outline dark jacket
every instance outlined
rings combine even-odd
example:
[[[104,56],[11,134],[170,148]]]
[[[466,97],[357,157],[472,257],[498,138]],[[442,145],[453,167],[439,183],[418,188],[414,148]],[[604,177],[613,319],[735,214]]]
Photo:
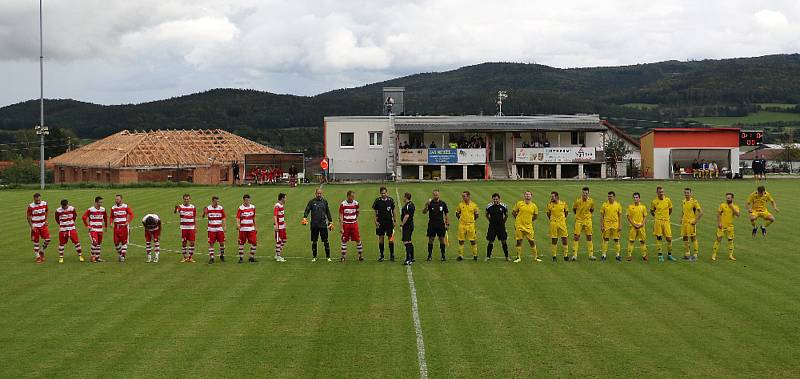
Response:
[[[332,221],[331,213],[326,199],[318,199],[314,196],[308,203],[305,209],[303,217],[307,218],[309,214],[311,215],[310,222],[311,227],[324,228]]]

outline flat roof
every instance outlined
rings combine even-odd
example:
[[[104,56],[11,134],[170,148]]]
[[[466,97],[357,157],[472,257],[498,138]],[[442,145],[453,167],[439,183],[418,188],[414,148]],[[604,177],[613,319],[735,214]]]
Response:
[[[522,116],[479,116],[475,115],[461,116],[394,116],[396,131],[426,131],[430,132],[469,131],[524,131],[528,130],[543,131],[604,131],[608,129],[600,121],[599,115],[595,114],[577,115],[544,115]],[[388,120],[389,116],[337,116],[333,117],[325,117],[324,121],[365,120]]]
[[[698,128],[657,128],[651,129],[642,134],[640,138],[651,133],[658,132],[722,132],[727,131],[739,133],[741,130],[740,128],[728,127],[718,127]]]

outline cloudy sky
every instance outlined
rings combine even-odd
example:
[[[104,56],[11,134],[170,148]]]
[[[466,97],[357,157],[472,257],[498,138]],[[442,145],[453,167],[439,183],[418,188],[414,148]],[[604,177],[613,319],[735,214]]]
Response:
[[[468,0],[366,1],[344,0],[287,1],[257,0],[45,0],[46,98],[74,98],[103,104],[136,103],[221,87],[250,88],[279,93],[311,95],[337,88],[356,86],[418,72],[441,71],[488,61],[534,62],[563,68],[632,64],[660,61],[753,56],[800,51],[800,0],[697,0],[614,1]],[[0,5],[0,106],[38,97],[38,2],[34,0],[1,0]]]

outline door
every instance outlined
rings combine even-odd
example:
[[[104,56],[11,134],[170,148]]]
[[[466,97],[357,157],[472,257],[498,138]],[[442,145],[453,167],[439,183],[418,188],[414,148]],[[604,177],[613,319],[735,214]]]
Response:
[[[492,148],[492,154],[491,161],[505,161],[505,148],[504,150],[505,142],[505,134],[496,134],[492,136],[493,145]]]

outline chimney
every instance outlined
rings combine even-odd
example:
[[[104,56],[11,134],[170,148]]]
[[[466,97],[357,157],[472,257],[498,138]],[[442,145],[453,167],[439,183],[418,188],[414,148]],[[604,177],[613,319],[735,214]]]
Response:
[[[404,115],[404,95],[405,87],[383,87],[382,106],[383,107],[382,114],[387,116],[390,112],[395,115]]]

